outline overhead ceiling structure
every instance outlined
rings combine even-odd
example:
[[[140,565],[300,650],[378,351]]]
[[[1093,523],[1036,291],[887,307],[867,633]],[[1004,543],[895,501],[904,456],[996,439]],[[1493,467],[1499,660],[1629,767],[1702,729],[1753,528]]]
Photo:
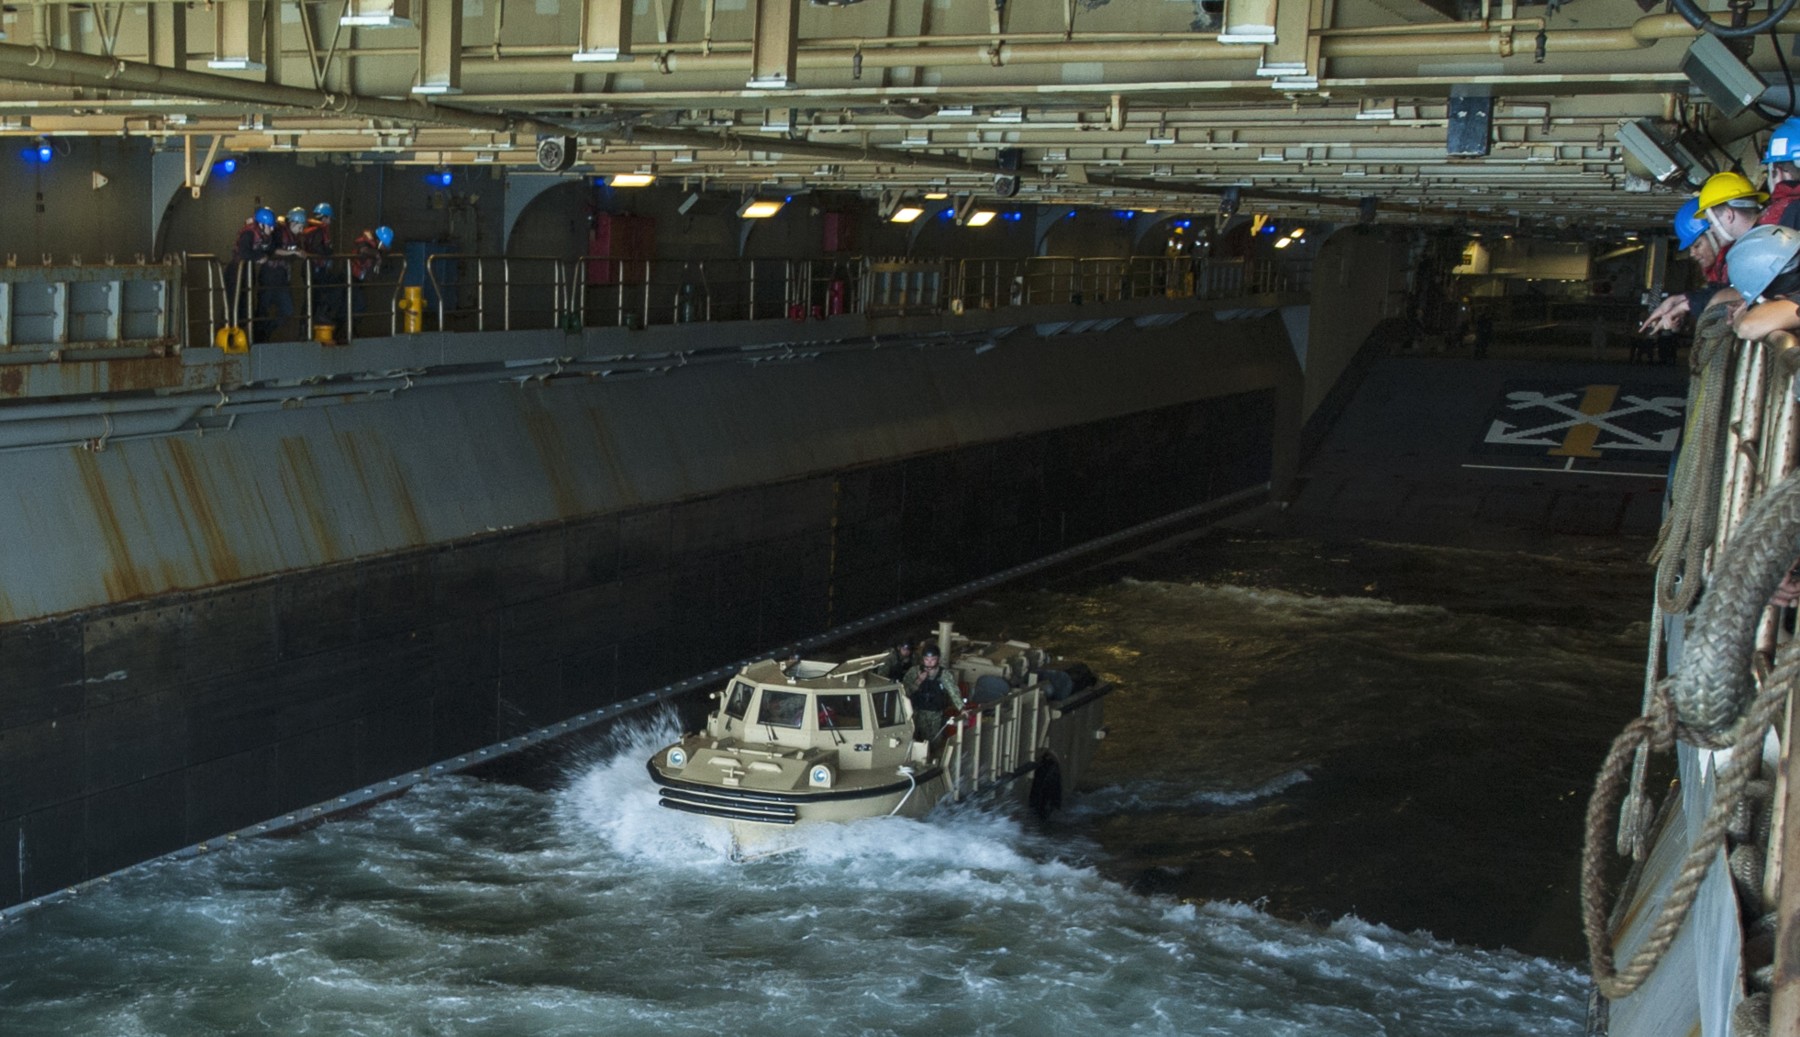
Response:
[[[1698,31],[1678,13],[1646,12],[1636,0],[1575,0],[1531,7],[1513,0],[300,0],[16,2],[5,9],[0,47],[0,136],[145,135],[162,146],[339,153],[353,160],[443,165],[488,162],[538,168],[541,160],[588,173],[649,172],[719,188],[933,191],[1043,203],[1208,210],[1231,188],[1258,211],[1354,220],[1362,199],[1375,198],[1381,218],[1634,228],[1662,223],[1680,201],[1617,143],[1621,125],[1637,122],[1728,167],[1728,146],[1766,124],[1749,114],[1727,122],[1680,69]],[[1787,83],[1780,46],[1761,34],[1749,62],[1768,83]],[[1800,31],[1800,13],[1776,27]]]

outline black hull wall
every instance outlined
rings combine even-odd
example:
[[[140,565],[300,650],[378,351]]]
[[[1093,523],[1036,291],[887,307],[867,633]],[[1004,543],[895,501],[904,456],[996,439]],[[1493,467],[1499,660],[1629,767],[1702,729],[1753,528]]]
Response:
[[[1165,335],[1172,366],[1109,362],[1104,338],[1074,348],[1083,379],[1163,377],[1141,387],[1145,408],[1101,416],[1045,398],[1042,405],[1083,418],[964,441],[589,515],[544,515],[544,521],[209,586],[172,590],[0,627],[0,879],[0,902],[11,905],[518,734],[765,649],[1125,527],[1282,478],[1292,462],[1299,378],[1272,323],[1219,324],[1205,326],[1231,338],[1184,362],[1193,346]],[[722,397],[709,391],[687,412],[666,408],[664,425],[637,431],[649,441],[678,435]],[[917,397],[893,401],[911,424],[953,423]],[[835,376],[860,400],[871,391],[851,364]],[[1116,384],[1099,393],[1128,405],[1134,393]],[[577,492],[564,487],[546,498],[564,503]],[[629,439],[612,463],[629,467]]]

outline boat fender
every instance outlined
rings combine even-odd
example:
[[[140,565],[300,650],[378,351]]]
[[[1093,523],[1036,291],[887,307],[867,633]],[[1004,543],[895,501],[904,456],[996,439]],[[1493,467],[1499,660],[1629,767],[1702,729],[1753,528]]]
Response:
[[[1063,799],[1063,784],[1060,766],[1054,757],[1048,755],[1038,763],[1028,795],[1029,806],[1040,820],[1061,808]]]

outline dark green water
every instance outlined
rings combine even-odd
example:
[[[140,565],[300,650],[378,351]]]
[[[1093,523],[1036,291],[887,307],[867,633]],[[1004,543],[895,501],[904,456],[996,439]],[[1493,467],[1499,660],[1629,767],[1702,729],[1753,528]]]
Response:
[[[1635,709],[1648,577],[1629,549],[1569,558],[1214,534],[1148,556],[1040,580],[958,606],[954,619],[973,636],[1019,636],[1090,662],[1121,687],[1108,702],[1109,737],[1074,808],[1045,826],[989,808],[809,829],[795,853],[739,864],[704,821],[658,808],[642,762],[675,733],[668,717],[621,730],[563,761],[554,789],[454,778],[291,838],[250,842],[202,859],[147,867],[0,929],[0,1034],[202,1035],[983,1034],[1032,1036],[1127,1033],[1390,1037],[1580,1033],[1584,995],[1571,889],[1583,799],[1605,742]]]

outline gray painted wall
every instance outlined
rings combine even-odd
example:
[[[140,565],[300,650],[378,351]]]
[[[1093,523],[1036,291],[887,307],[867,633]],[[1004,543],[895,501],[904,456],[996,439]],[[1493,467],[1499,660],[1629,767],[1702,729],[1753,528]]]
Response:
[[[1166,328],[1033,340],[1026,332],[989,351],[900,349],[812,363],[691,369],[640,381],[469,385],[370,403],[265,411],[223,435],[117,442],[100,453],[51,448],[0,454],[0,480],[33,489],[7,504],[6,603],[16,616],[59,615],[0,625],[0,886],[0,904],[14,903],[373,783],[1055,550],[1291,474],[1301,383],[1277,319],[1219,324],[1201,315]]]
[[[1360,348],[1381,321],[1405,314],[1406,260],[1410,246],[1407,236],[1375,228],[1352,227],[1340,228],[1321,244],[1313,268],[1310,314],[1306,332],[1304,417],[1310,417],[1331,391]]]
[[[103,451],[67,447],[0,453],[0,482],[37,491],[0,498],[0,525],[28,538],[34,549],[0,554],[0,619],[16,621],[345,561],[550,521],[693,497],[1098,420],[1275,383],[1294,374],[1278,321],[1220,323],[1197,313],[1164,328],[1044,339],[1022,329],[985,354],[953,348],[899,349],[794,363],[693,368],[638,381],[497,382],[409,390],[352,404],[316,403],[242,415],[229,431],[111,442]],[[1288,472],[1292,463],[1278,451],[1277,471]]]

